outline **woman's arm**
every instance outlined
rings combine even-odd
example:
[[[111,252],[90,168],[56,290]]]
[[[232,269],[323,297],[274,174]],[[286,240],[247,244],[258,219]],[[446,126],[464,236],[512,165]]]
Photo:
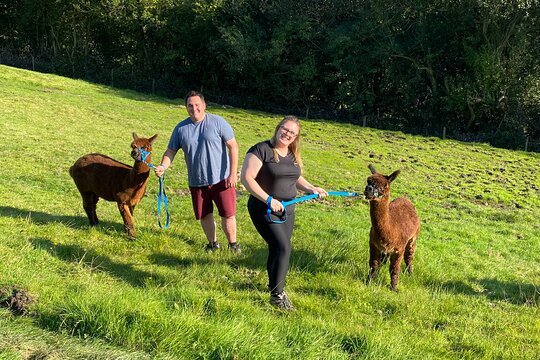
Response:
[[[263,165],[262,161],[254,155],[249,152],[244,160],[241,172],[241,182],[251,194],[262,202],[266,203],[270,195],[265,192],[257,182],[255,179]],[[284,210],[282,203],[276,199],[272,199],[270,207],[275,212]]]
[[[300,176],[296,183],[296,188],[307,193],[318,194],[320,198],[321,197],[324,197],[328,195],[328,192],[322,188],[318,187],[315,186],[311,184],[302,176]]]

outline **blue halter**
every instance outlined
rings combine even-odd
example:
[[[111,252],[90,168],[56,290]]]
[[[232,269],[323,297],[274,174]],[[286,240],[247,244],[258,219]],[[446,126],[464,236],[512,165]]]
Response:
[[[168,205],[168,199],[165,191],[164,180],[164,174],[159,179],[159,189],[157,203],[157,209],[158,223],[159,227],[165,229],[169,227],[170,219],[170,215]],[[150,152],[143,149],[143,148],[139,147],[138,149],[141,155],[141,161],[145,164],[151,168],[156,168],[156,166],[150,163],[146,163],[146,159],[150,154]],[[161,225],[161,218],[160,214],[161,212],[162,202],[165,207],[166,215],[166,221],[165,225]]]
[[[287,212],[286,207],[293,204],[298,203],[319,197],[319,194],[311,194],[293,199],[289,201],[281,201],[284,208],[283,214],[280,216],[280,220],[275,220],[271,218],[272,210],[270,206],[273,196],[269,196],[267,200],[267,217],[270,222],[275,223],[283,223],[287,221]],[[355,192],[335,191],[329,191],[328,194],[334,196],[351,196],[349,197],[359,196],[359,194]]]
[[[146,158],[152,153],[150,152],[145,150],[141,147],[139,147],[138,150],[140,152],[141,156],[141,161],[151,168],[155,168],[155,166],[146,162]]]

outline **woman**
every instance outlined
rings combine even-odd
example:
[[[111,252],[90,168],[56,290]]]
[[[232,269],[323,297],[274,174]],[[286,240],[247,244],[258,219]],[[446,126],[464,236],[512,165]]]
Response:
[[[287,206],[287,216],[286,221],[280,220],[279,213],[283,214],[284,208],[281,201],[288,201],[296,197],[297,189],[309,193],[317,194],[321,197],[329,195],[324,189],[311,185],[302,175],[302,163],[299,150],[300,130],[300,124],[297,118],[293,116],[286,116],[277,126],[272,139],[258,143],[249,150],[244,161],[241,173],[241,181],[251,195],[248,201],[248,209],[252,222],[259,233],[268,244],[269,251],[267,263],[270,297],[270,304],[284,310],[293,310],[293,306],[284,290],[285,280],[288,269],[291,250],[291,239],[295,218],[293,205]],[[271,216],[276,222],[270,220],[267,213],[268,207],[274,212]]]

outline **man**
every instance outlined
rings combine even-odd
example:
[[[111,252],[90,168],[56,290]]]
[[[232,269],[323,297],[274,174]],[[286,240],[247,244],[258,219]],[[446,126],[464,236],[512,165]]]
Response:
[[[206,249],[210,252],[220,248],[220,244],[216,241],[216,226],[213,215],[213,203],[215,203],[221,218],[222,227],[228,241],[230,250],[239,254],[240,248],[236,241],[236,192],[238,160],[238,147],[232,128],[222,117],[206,112],[206,104],[202,94],[191,90],[185,97],[186,107],[189,117],[177,124],[173,131],[160,165],[155,168],[155,174],[160,178],[172,162],[178,150],[182,148],[187,167],[188,180],[195,217],[200,223],[208,241]]]

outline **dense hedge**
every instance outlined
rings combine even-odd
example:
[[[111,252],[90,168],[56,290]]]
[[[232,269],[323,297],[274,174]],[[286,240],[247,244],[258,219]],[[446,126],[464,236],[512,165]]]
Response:
[[[540,130],[540,7],[537,0],[425,0],[407,1],[341,0],[107,0],[14,0],[0,4],[0,62],[125,87],[180,97],[190,88],[202,89],[212,101],[234,105],[312,117],[326,117],[378,127],[425,134],[441,135],[444,127],[448,136],[488,141],[501,146],[521,148],[529,137],[529,147],[539,147]]]

